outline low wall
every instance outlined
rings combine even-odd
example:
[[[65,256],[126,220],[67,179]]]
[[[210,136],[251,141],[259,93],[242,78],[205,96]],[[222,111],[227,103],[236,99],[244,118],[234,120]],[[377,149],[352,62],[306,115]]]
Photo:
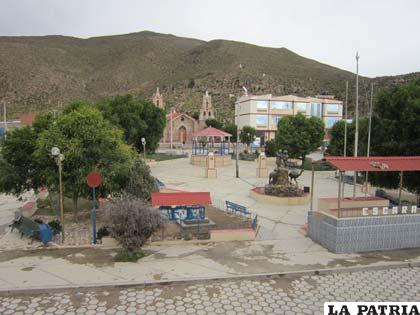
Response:
[[[255,238],[255,231],[251,228],[244,228],[240,229],[211,229],[209,230],[210,236],[210,240],[215,242],[222,241],[241,241],[254,240]]]
[[[420,214],[397,215],[385,216],[377,216],[346,218],[337,218],[321,212],[314,212],[308,211],[308,235],[311,239],[325,247],[329,250],[336,253],[349,253],[385,250],[412,248],[420,247]]]
[[[310,199],[310,194],[307,193],[300,197],[279,197],[271,195],[267,195],[263,193],[258,192],[261,188],[264,189],[263,187],[257,187],[250,190],[250,197],[257,201],[264,203],[276,204],[281,205],[302,205],[308,203]]]
[[[232,163],[232,159],[230,155],[214,155],[215,161],[215,168],[224,166],[229,165]],[[206,166],[207,155],[191,155],[190,163],[194,165],[201,166]]]
[[[351,208],[374,207],[380,207],[389,206],[389,200],[379,197],[370,196],[368,197],[355,197],[357,198],[348,197],[342,198],[340,202],[340,208]],[[338,205],[338,198],[320,198],[318,201],[318,211],[321,211],[331,209],[337,209]]]

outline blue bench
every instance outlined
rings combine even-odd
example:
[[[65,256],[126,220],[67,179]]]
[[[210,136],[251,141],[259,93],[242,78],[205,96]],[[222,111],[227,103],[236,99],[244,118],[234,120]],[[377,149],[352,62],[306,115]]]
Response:
[[[229,201],[226,201],[226,209],[228,212],[232,212],[234,213],[239,212],[244,215],[251,215],[251,214],[246,207]]]

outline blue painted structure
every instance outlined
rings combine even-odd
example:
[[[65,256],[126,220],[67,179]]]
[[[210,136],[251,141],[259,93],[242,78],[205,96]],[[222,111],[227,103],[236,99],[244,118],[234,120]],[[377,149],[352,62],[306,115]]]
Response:
[[[205,220],[205,206],[196,205],[194,206],[177,206],[173,207],[169,206],[160,206],[159,209],[162,215],[166,218],[171,221],[184,221]]]

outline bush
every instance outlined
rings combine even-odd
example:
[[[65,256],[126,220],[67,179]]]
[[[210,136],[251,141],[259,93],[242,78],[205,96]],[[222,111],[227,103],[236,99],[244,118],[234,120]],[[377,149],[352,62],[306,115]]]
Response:
[[[122,247],[128,252],[133,253],[142,247],[145,243],[160,226],[161,224],[161,216],[159,210],[153,208],[143,200],[134,196],[125,193],[118,197],[114,197],[112,201],[105,206],[105,220],[111,236],[115,238]]]
[[[114,257],[114,261],[117,262],[136,262],[140,259],[144,257],[145,255],[142,251],[136,252],[129,252],[125,250],[121,251],[119,251]]]
[[[99,228],[97,232],[97,239],[101,240],[102,238],[110,235],[110,233],[108,229],[106,229],[108,228],[104,226],[100,228]]]
[[[38,209],[49,208],[51,206],[50,201],[49,199],[37,199],[36,204]]]
[[[61,224],[59,220],[54,220],[49,222],[48,221],[48,225],[53,229],[54,234],[58,234],[61,233],[62,229],[62,228]]]

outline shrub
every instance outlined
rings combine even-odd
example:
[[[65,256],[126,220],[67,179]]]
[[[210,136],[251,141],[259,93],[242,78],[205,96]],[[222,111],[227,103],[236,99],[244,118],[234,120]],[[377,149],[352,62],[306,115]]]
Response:
[[[105,219],[110,233],[127,252],[132,253],[141,248],[145,243],[160,226],[161,224],[161,216],[159,210],[153,208],[143,200],[135,197],[126,193],[125,193],[120,196],[115,198],[105,206]]]
[[[151,176],[149,167],[142,159],[137,158],[134,163],[130,170],[129,179],[127,184],[126,191],[133,196],[145,200],[150,200],[150,193],[153,191],[157,191],[158,187],[155,178]]]
[[[54,220],[49,222],[48,221],[48,225],[53,229],[54,234],[58,234],[61,233],[62,229],[62,228],[61,224],[59,220]]]
[[[50,201],[49,199],[37,199],[36,204],[38,209],[47,208],[51,206]]]
[[[265,155],[268,157],[275,157],[278,150],[277,147],[277,145],[274,139],[268,141],[266,141],[265,146]]]
[[[102,238],[110,235],[110,233],[108,229],[106,229],[108,228],[104,226],[100,228],[99,228],[97,232],[97,239],[101,240]]]

